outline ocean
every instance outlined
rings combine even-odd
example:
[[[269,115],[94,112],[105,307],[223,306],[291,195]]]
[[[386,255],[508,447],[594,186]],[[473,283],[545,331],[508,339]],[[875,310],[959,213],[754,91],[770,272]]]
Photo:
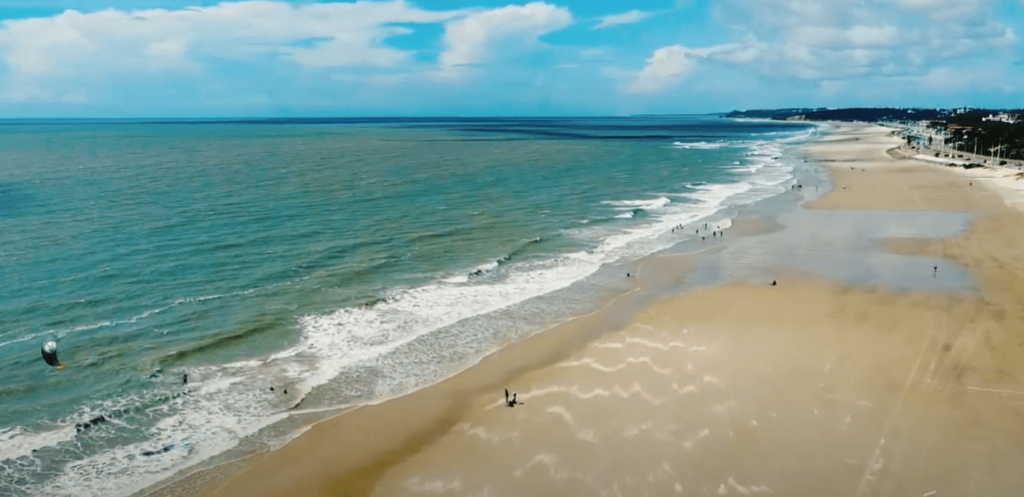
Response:
[[[694,238],[693,227],[728,208],[754,203],[786,191],[793,184],[791,147],[817,134],[810,124],[732,120],[709,116],[672,117],[481,119],[310,119],[169,121],[2,121],[0,129],[0,495],[131,495],[161,480],[244,447],[275,447],[302,430],[295,413],[321,412],[396,396],[453,375],[495,349],[580,313],[616,291],[620,265]],[[51,369],[41,358],[40,346],[55,339],[66,370]]]

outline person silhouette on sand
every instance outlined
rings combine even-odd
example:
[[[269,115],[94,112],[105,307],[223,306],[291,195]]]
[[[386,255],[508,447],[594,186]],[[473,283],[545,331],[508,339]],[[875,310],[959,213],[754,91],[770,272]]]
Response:
[[[526,403],[518,402],[516,398],[517,394],[513,391],[511,401],[509,398],[509,393],[507,389],[505,389],[506,403],[507,407],[514,407],[517,405],[523,405]]]

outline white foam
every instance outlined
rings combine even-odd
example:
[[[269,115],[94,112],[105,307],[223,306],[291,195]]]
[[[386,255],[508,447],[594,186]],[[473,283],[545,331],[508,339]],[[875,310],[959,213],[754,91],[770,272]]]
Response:
[[[474,269],[482,271],[489,271],[495,269],[499,266],[499,262],[496,260],[490,262],[476,266]]]
[[[493,260],[490,262],[475,266],[472,270],[466,271],[462,271],[453,275],[441,278],[439,281],[443,283],[454,284],[463,284],[469,282],[471,274],[475,273],[479,274],[485,272],[492,271],[498,268],[500,264],[499,260]]]
[[[630,210],[634,209],[653,210],[661,208],[671,203],[671,200],[663,196],[655,199],[645,200],[602,201],[602,204],[610,205],[614,206],[617,210]]]
[[[613,216],[614,218],[625,219],[630,219],[634,217],[634,213],[632,212],[627,212],[625,213],[624,213]]]
[[[267,362],[288,361],[296,357],[304,359],[296,362],[304,391],[327,382],[346,368],[380,356],[420,336],[470,317],[495,311],[518,303],[530,298],[563,288],[595,272],[604,260],[603,254],[578,252],[565,255],[558,260],[518,265],[503,282],[477,285],[459,286],[433,284],[404,291],[389,302],[382,303],[372,308],[344,308],[329,314],[305,316],[301,320],[303,336],[298,346],[271,356]]]
[[[718,149],[731,145],[729,142],[715,142],[713,143],[701,141],[702,142],[674,142],[672,147],[683,149],[701,149],[705,150]]]
[[[692,187],[696,192],[684,194],[684,196],[697,200],[712,204],[716,207],[725,199],[733,195],[744,192],[750,189],[751,184],[744,182],[739,183],[697,186]]]
[[[53,430],[37,433],[19,426],[17,427],[0,429],[0,461],[11,460],[31,455],[32,451],[73,439],[76,433],[74,426],[67,426]]]
[[[146,430],[148,437],[146,441],[116,447],[66,464],[63,473],[40,488],[30,488],[32,495],[107,496],[130,495],[171,476],[184,467],[195,464],[235,447],[244,438],[285,417],[279,405],[275,410],[274,394],[259,387],[258,375],[230,377],[220,368],[197,368],[197,376],[207,378],[199,385],[189,384],[194,387],[190,395],[182,395],[154,403],[146,401],[159,395],[167,396],[166,392],[144,392],[141,396],[131,395],[102,401],[81,410],[64,422],[69,424],[61,431],[75,435],[74,423],[105,413],[108,423],[129,426],[112,413],[121,408],[153,404],[150,408],[136,414],[163,418]],[[143,456],[147,451],[156,453]]]
[[[447,277],[440,280],[445,283],[458,284],[469,282],[469,278],[467,274],[460,273],[456,275]]]

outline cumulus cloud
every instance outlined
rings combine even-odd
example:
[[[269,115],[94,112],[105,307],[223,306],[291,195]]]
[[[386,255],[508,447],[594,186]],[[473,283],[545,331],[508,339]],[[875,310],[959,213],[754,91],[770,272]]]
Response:
[[[657,49],[647,61],[647,64],[628,86],[629,90],[635,93],[649,93],[659,91],[680,79],[693,70],[693,50],[677,45]]]
[[[891,44],[897,39],[898,31],[894,26],[872,26],[858,25],[845,28],[814,26],[807,26],[795,28],[790,35],[787,41],[810,47],[848,47],[886,46]]]
[[[409,29],[388,26],[395,23],[439,23],[458,16],[460,12],[427,12],[400,1],[291,5],[283,2],[261,1],[224,3],[211,7],[196,7],[172,11],[157,9],[130,12],[109,10],[86,14],[70,10],[53,17],[4,21],[0,26],[0,51],[9,68],[16,74],[37,75],[62,72],[181,68],[191,65],[193,55],[243,59],[258,54],[271,54],[304,66],[322,67],[354,65],[388,67],[401,63],[410,57],[410,52],[385,46],[382,42],[388,37],[408,33]]]
[[[625,89],[631,92],[653,92],[662,90],[694,71],[698,63],[703,61],[744,66],[757,73],[773,77],[832,81],[869,76],[893,77],[925,74],[940,64],[998,50],[1007,50],[1018,44],[1014,32],[995,18],[991,0],[832,0],[828,2],[813,0],[762,0],[755,2],[740,0],[719,0],[712,5],[713,17],[742,37],[736,43],[707,48],[689,48],[676,45],[657,49]]]
[[[619,25],[630,24],[640,22],[652,16],[652,14],[638,10],[632,10],[623,13],[605,16],[601,20],[599,24],[595,25],[592,29],[603,29]]]
[[[692,49],[677,45],[660,48],[646,61],[646,66],[630,80],[627,86],[627,90],[633,93],[653,93],[664,89],[676,83],[692,71],[699,60],[710,60],[740,64],[748,63],[757,57],[761,48],[754,44],[725,44],[711,47]]]
[[[0,61],[7,67],[7,81],[1,81],[8,99],[54,99],[44,86],[90,81],[97,85],[122,75],[194,74],[209,69],[214,59],[264,63],[289,63],[306,69],[364,68],[367,84],[380,80],[370,77],[376,72],[408,71],[413,64],[425,71],[424,64],[413,60],[414,51],[395,48],[387,44],[389,38],[413,33],[412,24],[440,24],[445,26],[445,49],[438,61],[440,71],[451,76],[461,67],[486,62],[498,51],[537,47],[539,37],[573,22],[569,10],[540,2],[489,9],[468,9],[444,11],[426,11],[402,0],[291,4],[284,1],[260,1],[225,2],[214,6],[129,11],[112,9],[88,13],[69,10],[51,17],[0,21]],[[13,91],[12,86],[27,89]]]
[[[539,38],[548,33],[564,28],[572,23],[572,15],[567,9],[541,2],[535,2],[520,6],[515,5],[476,13],[445,23],[444,41],[446,48],[439,58],[440,69],[434,74],[441,78],[450,79],[457,78],[465,74],[466,68],[488,62],[488,55],[493,47],[500,43],[503,52],[510,53],[524,47],[534,47],[540,43]]]

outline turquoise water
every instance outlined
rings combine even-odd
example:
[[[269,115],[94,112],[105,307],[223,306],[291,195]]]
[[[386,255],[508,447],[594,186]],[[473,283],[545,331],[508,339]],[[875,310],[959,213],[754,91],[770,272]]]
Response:
[[[0,462],[0,495],[125,495],[237,444],[240,439],[284,417],[294,405],[334,406],[370,401],[434,380],[505,338],[484,325],[466,328],[458,343],[444,343],[438,330],[459,326],[592,275],[604,265],[638,258],[683,239],[671,229],[707,217],[725,206],[749,203],[788,190],[791,168],[784,156],[785,143],[814,132],[808,125],[733,121],[706,117],[677,118],[255,121],[0,123]],[[65,372],[46,367],[39,354],[41,344],[56,339]]]

